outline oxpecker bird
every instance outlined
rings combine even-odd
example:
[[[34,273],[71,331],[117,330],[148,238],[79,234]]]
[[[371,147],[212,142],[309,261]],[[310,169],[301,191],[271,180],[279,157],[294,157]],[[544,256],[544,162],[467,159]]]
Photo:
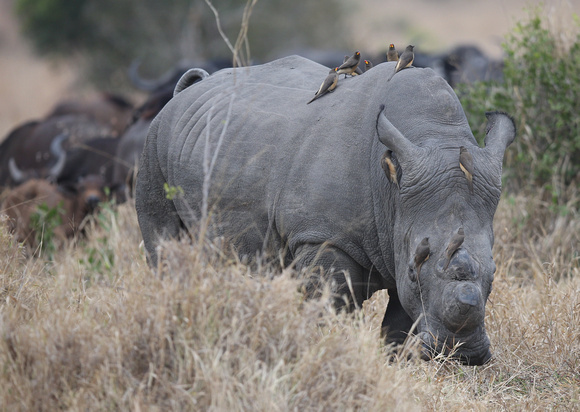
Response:
[[[466,147],[462,146],[461,145],[460,150],[459,164],[461,169],[464,173],[466,177],[470,193],[473,194],[473,175],[474,171],[473,160],[472,156],[469,152]]]
[[[460,247],[464,241],[464,231],[463,227],[460,227],[455,235],[451,239],[447,247],[445,252],[446,258],[446,263],[443,270],[447,270],[451,259],[453,255]]]
[[[359,75],[363,74],[363,72],[360,67],[357,66],[353,74],[351,75]],[[350,57],[351,56],[345,55],[343,61],[343,63],[346,63]]]
[[[391,43],[389,46],[389,49],[386,54],[387,62],[397,61],[399,60],[399,56],[398,53],[395,48],[394,44]]]
[[[372,62],[368,60],[364,60],[365,66],[365,72],[369,70],[373,67],[373,63]]]
[[[308,104],[322,96],[328,92],[332,92],[336,88],[338,81],[338,68],[333,68],[335,69],[330,70],[328,75],[323,82],[319,88],[315,95],[307,104]]]
[[[392,160],[392,151],[387,149],[383,155],[381,161],[381,165],[389,181],[393,183],[398,187],[397,173],[394,164]]]
[[[420,270],[424,262],[428,260],[430,255],[430,251],[429,238],[425,237],[417,247],[415,253],[414,262],[417,273],[417,278],[420,276]],[[411,278],[413,281],[417,279]]]
[[[359,64],[360,60],[360,52],[356,51],[353,56],[349,57],[342,65],[338,67],[338,75],[343,74],[345,74],[345,79],[347,74],[349,75],[353,75],[353,74],[356,70]]]
[[[401,55],[398,60],[393,74],[389,80],[397,73],[402,70],[411,66],[414,60],[414,50],[413,52],[414,47],[413,45],[409,45]]]

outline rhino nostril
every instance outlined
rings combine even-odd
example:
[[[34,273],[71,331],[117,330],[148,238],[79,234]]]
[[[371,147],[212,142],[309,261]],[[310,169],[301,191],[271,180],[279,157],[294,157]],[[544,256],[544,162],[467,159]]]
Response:
[[[474,285],[467,284],[461,286],[458,291],[457,290],[458,294],[457,298],[460,303],[471,306],[478,306],[480,301],[480,293]]]

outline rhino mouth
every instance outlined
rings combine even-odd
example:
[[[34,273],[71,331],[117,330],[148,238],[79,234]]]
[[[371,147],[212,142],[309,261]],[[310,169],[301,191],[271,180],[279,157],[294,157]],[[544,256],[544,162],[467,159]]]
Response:
[[[463,364],[473,366],[479,366],[488,362],[492,357],[489,339],[483,330],[466,337],[453,336],[453,334],[448,335],[446,339],[441,339],[439,336],[427,331],[423,331],[418,334],[422,344],[421,353],[421,358],[427,360],[438,359],[442,354],[444,358],[452,357],[450,358],[459,360]]]

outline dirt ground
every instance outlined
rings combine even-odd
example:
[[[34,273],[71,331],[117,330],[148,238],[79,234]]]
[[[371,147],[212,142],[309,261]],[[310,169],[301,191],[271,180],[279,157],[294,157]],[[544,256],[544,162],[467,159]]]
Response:
[[[524,8],[539,4],[539,0],[490,0],[486,1],[464,0],[413,0],[399,1],[371,0],[357,1],[346,0],[349,4],[353,29],[351,34],[357,44],[365,45],[361,49],[378,52],[385,49],[390,42],[403,46],[411,42],[424,51],[442,51],[459,44],[476,44],[493,57],[501,56],[500,42],[516,21],[527,15]],[[80,87],[72,64],[55,64],[35,57],[26,42],[20,35],[17,21],[12,12],[14,0],[0,0],[0,97],[0,142],[15,125],[24,121],[43,116],[55,102],[65,96],[78,95]],[[556,25],[565,18],[569,22],[571,13],[580,14],[580,0],[546,0],[544,8],[551,21]]]

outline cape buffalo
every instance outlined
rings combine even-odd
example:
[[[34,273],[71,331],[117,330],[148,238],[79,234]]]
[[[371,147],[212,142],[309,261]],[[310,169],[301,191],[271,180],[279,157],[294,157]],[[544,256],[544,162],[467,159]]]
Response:
[[[110,137],[113,132],[110,126],[96,121],[85,115],[74,114],[60,115],[41,120],[28,122],[12,130],[6,139],[0,143],[0,188],[17,186],[29,177],[44,178],[53,178],[55,174],[55,165],[62,163],[62,154],[60,150],[56,154],[54,148],[54,141],[61,136],[67,136],[61,147],[67,150],[79,145],[83,145],[88,141],[100,137]],[[22,174],[19,179],[14,176],[10,167],[11,162]]]
[[[298,270],[324,268],[319,273],[333,284],[338,306],[347,298],[359,306],[378,289],[389,289],[389,302],[382,325],[389,342],[402,342],[415,323],[415,333],[422,339],[427,357],[431,351],[448,353],[455,344],[460,343],[455,356],[469,364],[480,365],[492,357],[484,324],[485,305],[496,269],[492,254],[493,238],[492,220],[500,197],[503,154],[516,135],[513,120],[503,112],[488,113],[488,129],[484,149],[477,145],[457,96],[446,82],[431,69],[407,68],[393,76],[395,62],[379,64],[363,75],[340,80],[335,90],[307,106],[329,68],[293,55],[261,66],[221,70],[173,97],[151,124],[136,182],[136,205],[139,223],[151,264],[156,266],[159,237],[177,236],[181,230],[195,228],[200,220],[209,219],[210,235],[225,236],[241,254],[251,257],[261,251],[276,254],[283,248],[287,265],[293,262]],[[473,195],[459,163],[460,146],[466,147],[473,157]],[[464,228],[464,241],[454,252],[445,270],[447,245],[460,228]],[[390,181],[380,164],[386,149],[397,173],[398,186]],[[164,184],[182,189],[184,194],[168,199],[164,190]],[[428,247],[418,248],[426,237]]]
[[[132,118],[134,108],[132,104],[122,96],[107,93],[103,93],[90,99],[79,99],[62,101],[57,104],[47,116],[47,118],[56,117],[60,117],[66,115],[78,115],[85,116],[101,124],[108,126],[111,130],[110,134],[116,138],[125,130]]]
[[[19,242],[23,242],[34,250],[38,247],[36,228],[31,223],[33,214],[37,211],[39,206],[44,204],[49,208],[59,208],[59,223],[54,229],[55,238],[59,241],[63,241],[79,232],[83,220],[87,215],[95,210],[98,204],[106,199],[103,189],[103,181],[101,176],[91,175],[81,179],[73,185],[65,187],[56,185],[46,180],[40,179],[32,179],[6,193],[0,208],[0,212],[9,216],[9,228]]]

